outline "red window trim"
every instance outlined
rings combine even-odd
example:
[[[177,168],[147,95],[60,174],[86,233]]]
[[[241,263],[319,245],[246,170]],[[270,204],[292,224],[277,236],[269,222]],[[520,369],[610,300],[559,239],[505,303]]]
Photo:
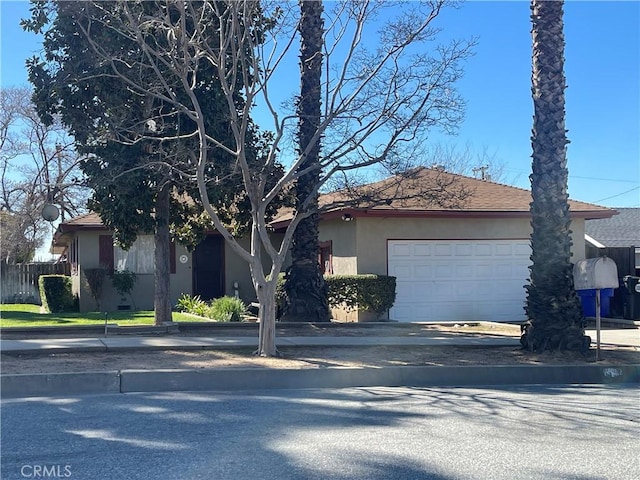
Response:
[[[319,248],[318,257],[318,261],[320,265],[323,274],[333,274],[333,264],[332,245],[332,241],[331,240],[327,241],[320,241],[318,244]],[[328,251],[328,253],[323,262],[323,251]]]

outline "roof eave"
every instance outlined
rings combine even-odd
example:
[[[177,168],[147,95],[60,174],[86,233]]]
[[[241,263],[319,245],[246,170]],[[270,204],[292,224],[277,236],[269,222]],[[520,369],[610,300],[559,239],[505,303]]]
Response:
[[[531,214],[529,210],[513,210],[513,211],[501,210],[419,210],[384,208],[373,208],[369,209],[363,208],[346,208],[327,211],[321,213],[321,220],[333,220],[342,218],[346,214],[350,215],[355,218],[361,217],[368,218],[394,217],[399,218],[482,218],[486,219],[499,218],[530,218]],[[594,219],[609,218],[618,213],[617,211],[610,209],[604,209],[600,210],[570,210],[570,218],[586,219]],[[269,224],[276,230],[286,228],[291,219],[286,217],[286,219],[278,220]]]

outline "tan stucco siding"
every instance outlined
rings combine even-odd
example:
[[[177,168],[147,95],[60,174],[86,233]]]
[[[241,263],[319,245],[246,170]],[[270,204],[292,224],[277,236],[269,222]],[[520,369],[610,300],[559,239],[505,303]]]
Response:
[[[357,274],[356,241],[356,227],[357,221],[347,222],[338,219],[336,220],[330,220],[321,222],[319,226],[319,242],[331,241],[332,245],[332,259],[333,273],[339,275]]]
[[[246,302],[250,302],[255,301],[256,296],[250,271],[249,264],[239,255],[234,251],[232,247],[225,242],[224,245],[225,259],[224,263],[225,271],[225,295],[231,296],[235,296],[234,282],[238,282],[239,297]],[[249,239],[240,239],[239,244],[244,248],[248,250],[250,244]]]
[[[231,246],[225,242],[224,246],[225,256],[225,295],[234,296],[235,294],[234,282],[237,282],[239,297],[247,303],[258,301],[254,288],[249,265],[239,254],[235,252]],[[272,264],[271,259],[263,248],[261,254],[263,269],[264,273],[268,275],[271,270]],[[279,248],[284,235],[275,233],[271,235],[271,240],[274,248]],[[243,238],[238,241],[239,245],[246,250],[250,252],[250,238]],[[283,272],[289,262],[287,258],[283,267]]]
[[[93,311],[97,308],[89,291],[84,274],[84,270],[99,267],[99,236],[111,234],[106,231],[78,232],[78,274],[73,276],[72,280],[74,291],[79,297],[81,311]],[[138,274],[136,283],[132,293],[133,305],[128,297],[123,303],[108,277],[104,282],[102,299],[102,310],[109,311],[117,310],[119,304],[128,304],[138,309],[147,310],[153,309],[155,285],[154,287],[154,274]],[[178,298],[184,293],[191,294],[192,290],[192,281],[191,256],[184,246],[177,244],[176,249],[176,274],[171,274],[170,283],[170,300],[172,304],[176,303]],[[188,261],[183,264],[179,260],[182,255],[187,255]]]
[[[192,287],[193,283],[192,278],[193,273],[192,268],[192,258],[191,254],[186,247],[176,242],[175,254],[176,256],[176,273],[170,275],[170,297],[172,305],[175,305],[179,297],[184,294],[188,295],[192,294]],[[186,258],[186,262],[181,262],[181,257]],[[151,295],[155,292],[152,288]]]

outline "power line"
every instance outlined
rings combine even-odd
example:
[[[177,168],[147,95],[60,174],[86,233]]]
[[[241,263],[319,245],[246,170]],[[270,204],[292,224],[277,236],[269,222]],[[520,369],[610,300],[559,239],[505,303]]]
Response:
[[[592,203],[597,203],[621,196],[634,191],[640,189],[640,186],[637,186],[633,188],[624,192],[611,196],[601,199],[595,201]]]
[[[611,179],[594,177],[577,176],[573,175],[569,175],[569,178],[580,179],[592,180],[605,181],[613,182],[628,183],[635,183],[638,181],[636,180]]]
[[[578,179],[591,180],[612,182],[627,183],[637,183],[637,180],[622,179],[618,179],[595,177],[581,176],[569,174],[568,179]],[[519,169],[504,168],[505,171],[508,171],[525,174],[529,174],[532,172]]]

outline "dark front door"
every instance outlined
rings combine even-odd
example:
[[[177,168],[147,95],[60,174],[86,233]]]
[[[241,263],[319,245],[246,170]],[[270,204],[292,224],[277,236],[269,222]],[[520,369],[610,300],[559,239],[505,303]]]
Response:
[[[217,235],[208,235],[195,249],[193,256],[194,260],[193,281],[193,295],[199,295],[202,300],[209,300],[220,297],[224,295],[224,266],[223,262],[224,254],[224,242],[222,237]]]

